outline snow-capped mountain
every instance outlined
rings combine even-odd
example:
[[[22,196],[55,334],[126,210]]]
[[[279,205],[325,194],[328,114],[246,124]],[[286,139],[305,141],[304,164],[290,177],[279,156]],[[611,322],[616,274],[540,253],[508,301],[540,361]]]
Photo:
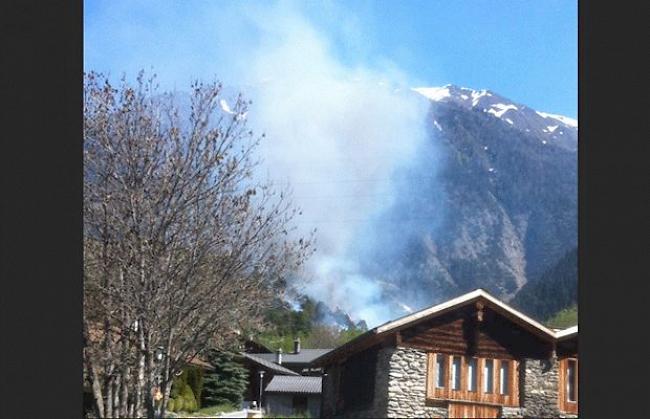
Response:
[[[422,151],[412,165],[397,176],[398,197],[368,228],[359,251],[363,274],[374,279],[383,291],[383,298],[405,314],[481,286],[501,298],[510,299],[527,283],[537,281],[569,251],[577,246],[577,121],[563,116],[540,112],[487,90],[475,90],[448,85],[443,87],[414,88],[408,94],[418,94],[430,102],[431,109],[427,121],[431,135],[430,149]]]
[[[447,85],[442,87],[417,87],[412,90],[435,102],[453,103],[465,109],[485,113],[493,117],[498,118],[518,130],[537,137],[542,144],[555,145],[573,151],[577,151],[577,136],[578,124],[576,120],[568,117],[534,110],[522,104],[515,103],[489,90],[478,90],[452,85]],[[435,126],[440,129],[438,122],[434,121]]]

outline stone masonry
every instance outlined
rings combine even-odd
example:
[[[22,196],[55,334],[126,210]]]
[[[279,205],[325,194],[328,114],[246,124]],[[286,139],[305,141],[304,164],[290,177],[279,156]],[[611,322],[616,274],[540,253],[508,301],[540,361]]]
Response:
[[[426,379],[427,357],[426,352],[409,348],[398,347],[393,350],[390,357],[388,375],[389,379],[387,396],[388,400],[387,417],[403,417],[407,418],[418,417],[447,417],[447,409],[443,407],[433,407],[425,405],[426,393]]]
[[[412,418],[416,417],[443,418],[448,417],[448,409],[444,407],[427,406],[425,402],[426,398],[426,382],[427,356],[425,351],[401,347],[381,349],[378,354],[375,379],[374,397],[372,404],[351,411],[346,409],[345,418],[377,417],[397,417]],[[541,360],[523,359],[520,363],[519,387],[521,407],[503,407],[500,417],[515,418],[566,417],[560,414],[558,407],[558,382],[559,378],[558,363],[556,359]],[[324,394],[325,399],[334,396]]]
[[[438,407],[426,406],[426,352],[414,349],[398,347],[390,351],[388,374],[389,378],[387,396],[387,417],[447,417],[449,411],[444,407]],[[558,364],[555,359],[543,360],[525,359],[520,362],[520,388],[521,406],[516,408],[510,407],[503,407],[501,417],[518,418],[561,417],[558,408],[558,381],[559,377]]]
[[[557,360],[554,358],[546,360],[541,360],[525,359],[520,364],[520,372],[525,372],[520,377],[520,398],[523,409],[524,417],[560,417],[558,403],[559,369]]]

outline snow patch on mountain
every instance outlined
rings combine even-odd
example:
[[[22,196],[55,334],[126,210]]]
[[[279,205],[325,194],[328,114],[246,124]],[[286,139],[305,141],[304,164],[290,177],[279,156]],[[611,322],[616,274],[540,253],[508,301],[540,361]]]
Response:
[[[501,118],[507,111],[512,110],[518,110],[517,106],[510,104],[506,104],[499,103],[491,105],[491,107],[488,111],[488,113],[495,115],[497,117]]]
[[[474,90],[471,92],[472,102],[472,107],[476,107],[478,104],[481,98],[487,96],[491,96],[491,94],[485,90],[475,91]]]
[[[500,119],[506,124],[515,129],[541,139],[551,138],[557,140],[549,144],[577,152],[577,120],[561,115],[537,111],[522,104],[516,103],[504,97],[485,89],[478,90],[449,84],[441,87],[418,87],[410,89],[434,102],[454,104],[468,110],[473,110],[489,114],[492,117]],[[442,131],[439,123],[433,122],[437,130]]]
[[[568,126],[572,127],[573,128],[577,128],[578,126],[578,121],[574,119],[561,115],[548,113],[537,111],[536,112],[536,113],[544,118],[548,118],[557,120]]]
[[[413,88],[412,90],[421,94],[427,98],[434,101],[439,101],[446,98],[451,97],[451,92],[450,94],[449,86],[445,86],[443,87],[425,87]]]

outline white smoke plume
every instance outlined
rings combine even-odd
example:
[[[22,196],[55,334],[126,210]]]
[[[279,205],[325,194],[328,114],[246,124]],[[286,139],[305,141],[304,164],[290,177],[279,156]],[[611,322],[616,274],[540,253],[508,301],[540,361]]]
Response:
[[[383,71],[344,64],[332,53],[330,40],[299,13],[283,7],[249,14],[259,33],[259,42],[239,54],[242,84],[248,87],[244,93],[254,100],[248,118],[257,132],[265,132],[266,138],[261,146],[265,175],[279,183],[287,182],[293,191],[294,202],[304,211],[299,221],[302,231],[316,228],[317,251],[308,263],[308,280],[303,291],[335,308],[339,307],[357,320],[363,319],[372,327],[395,316],[384,302],[380,285],[375,279],[366,277],[359,272],[357,256],[351,252],[350,245],[363,226],[391,202],[395,194],[391,178],[396,170],[410,163],[427,137],[425,126],[428,103],[407,90],[410,84],[407,76],[392,65],[386,65]]]

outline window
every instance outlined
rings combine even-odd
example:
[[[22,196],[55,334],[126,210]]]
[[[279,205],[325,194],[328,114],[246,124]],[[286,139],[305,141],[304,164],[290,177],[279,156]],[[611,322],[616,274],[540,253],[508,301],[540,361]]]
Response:
[[[472,358],[468,361],[467,372],[467,390],[473,392],[477,391],[477,358]]]
[[[567,388],[567,401],[575,402],[577,398],[576,397],[576,385],[575,381],[576,371],[576,360],[568,360],[567,364],[567,378],[566,382]]]
[[[483,393],[493,393],[494,371],[494,361],[490,359],[486,359],[484,363],[483,382],[484,386],[483,387]]]
[[[445,364],[446,357],[439,353],[436,357],[436,388],[445,388],[446,378],[445,380],[446,362]]]
[[[561,411],[569,413],[577,413],[578,409],[578,399],[579,395],[578,386],[579,381],[578,377],[579,373],[579,363],[577,358],[566,358],[559,361],[559,406]]]
[[[427,362],[427,399],[460,400],[490,404],[497,404],[507,406],[519,406],[518,379],[518,363],[514,360],[503,360],[430,353]]]
[[[461,357],[458,356],[454,356],[452,366],[452,379],[451,388],[454,390],[460,390],[461,374]]]
[[[499,393],[503,395],[509,395],[509,381],[510,383],[509,374],[509,361],[500,361],[499,387]]]

